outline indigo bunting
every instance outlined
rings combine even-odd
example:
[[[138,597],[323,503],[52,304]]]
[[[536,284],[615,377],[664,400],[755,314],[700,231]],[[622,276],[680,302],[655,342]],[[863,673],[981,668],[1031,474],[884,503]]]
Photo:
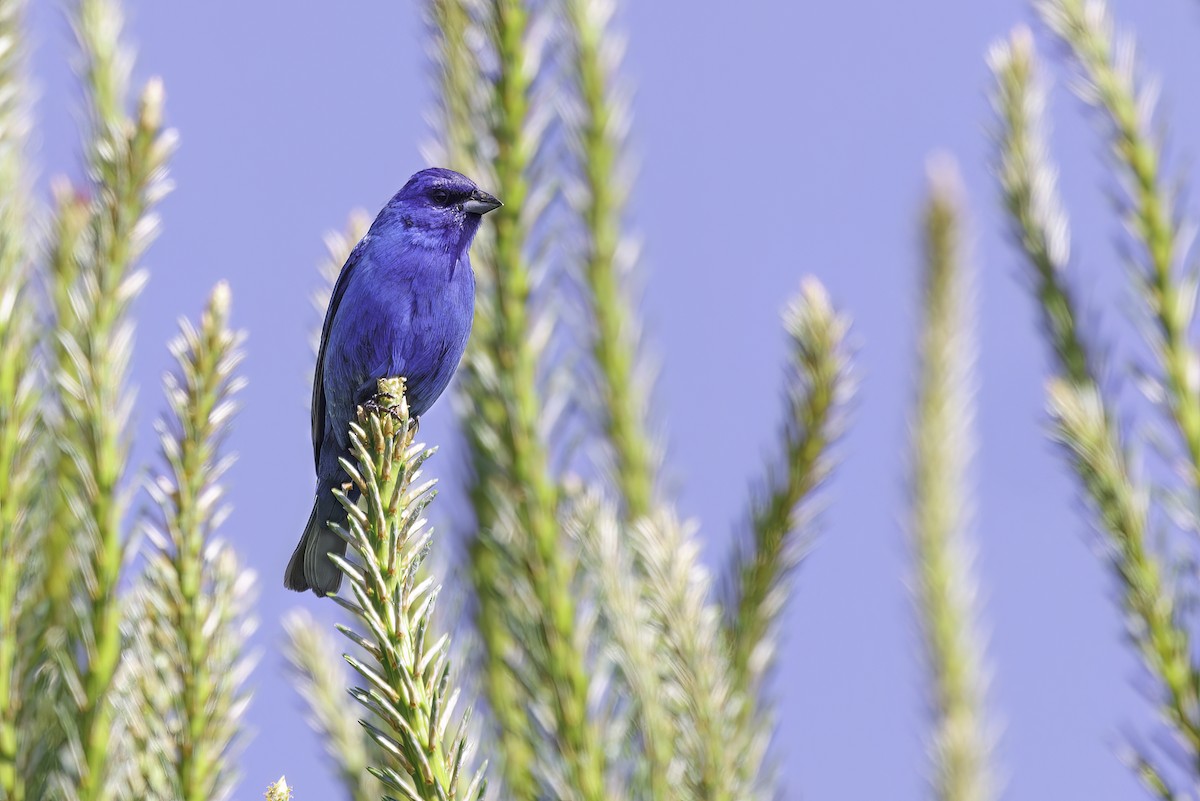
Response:
[[[308,523],[285,572],[285,587],[299,592],[311,588],[319,597],[336,591],[343,575],[328,554],[345,554],[346,542],[330,529],[330,522],[344,526],[347,514],[331,490],[349,480],[337,461],[349,455],[349,426],[357,406],[373,402],[379,378],[404,376],[410,415],[417,420],[444,391],[457,367],[467,344],[473,318],[475,281],[468,250],[484,215],[503,204],[464,176],[448,169],[434,168],[417,172],[381,211],[361,241],[353,249],[337,279],[325,317],[313,385],[312,435],[317,478],[316,498]]]

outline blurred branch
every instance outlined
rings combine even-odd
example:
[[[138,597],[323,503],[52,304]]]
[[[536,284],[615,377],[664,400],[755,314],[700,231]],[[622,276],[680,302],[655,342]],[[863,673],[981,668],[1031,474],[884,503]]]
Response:
[[[630,702],[634,730],[633,787],[618,795],[659,800],[750,799],[764,797],[768,782],[763,773],[766,736],[756,731],[749,698],[740,691],[720,636],[720,609],[709,601],[709,575],[700,563],[696,536],[665,510],[630,524],[622,522],[614,505],[602,500],[599,494],[588,494],[574,504],[566,525],[569,533],[579,545],[584,568],[595,581],[603,642],[607,642],[623,688],[616,693]]]
[[[55,209],[47,259],[53,319],[53,341],[49,343],[52,377],[55,381],[70,357],[64,343],[79,336],[79,331],[68,328],[79,323],[70,312],[71,296],[78,282],[91,216],[91,204],[87,198],[64,181],[52,184]],[[38,594],[46,600],[45,651],[52,654],[55,646],[48,640],[68,630],[73,612],[71,605],[71,586],[78,568],[77,562],[79,555],[72,546],[75,531],[74,516],[64,492],[47,500],[49,517],[42,541],[42,586]],[[66,487],[74,480],[72,457],[56,445],[49,454],[49,473]],[[42,425],[59,439],[65,425],[58,404],[44,403]]]
[[[433,144],[437,156],[430,160],[481,180],[490,179],[490,170],[484,172],[484,165],[478,156],[482,132],[474,126],[479,121],[488,85],[479,81],[481,70],[471,45],[473,38],[482,33],[472,15],[473,0],[427,0],[425,6],[428,37],[431,42],[429,54],[435,68],[435,78],[439,91],[435,127],[437,138]]]
[[[467,410],[462,417],[474,476],[469,490],[478,531],[470,549],[471,572],[478,600],[477,623],[483,645],[483,681],[495,719],[507,791],[520,798],[538,793],[533,773],[535,754],[560,762],[566,786],[555,790],[587,799],[604,798],[604,755],[598,730],[589,717],[584,645],[578,637],[573,559],[561,539],[557,517],[558,494],[543,433],[548,407],[539,384],[541,358],[551,325],[534,311],[533,291],[545,277],[546,264],[535,231],[543,225],[552,195],[552,177],[540,161],[553,109],[543,78],[550,68],[546,50],[546,26],[527,0],[491,0],[476,4],[453,0],[433,0],[429,16],[437,29],[435,58],[442,97],[439,135],[451,163],[476,170],[475,177],[505,201],[471,255],[479,277],[474,335],[458,382]]]
[[[1130,617],[1130,632],[1149,670],[1166,689],[1163,712],[1187,750],[1194,776],[1200,769],[1200,707],[1197,692],[1200,680],[1191,657],[1190,637],[1179,619],[1180,612],[1161,563],[1147,543],[1146,492],[1131,480],[1127,461],[1114,428],[1106,414],[1102,396],[1093,386],[1077,386],[1058,379],[1051,381],[1048,392],[1051,414],[1056,426],[1057,437],[1071,455],[1076,470],[1110,538],[1109,545],[1113,565],[1124,589],[1123,603]]]
[[[578,105],[568,116],[578,180],[571,203],[582,224],[584,238],[580,260],[592,321],[590,334],[595,373],[595,399],[586,405],[595,406],[614,457],[610,471],[630,520],[649,514],[654,497],[658,456],[647,432],[646,389],[637,374],[638,327],[628,284],[638,247],[624,229],[630,181],[622,161],[630,114],[626,96],[616,85],[624,41],[612,28],[613,0],[564,0],[566,28],[571,47],[571,76]]]
[[[368,770],[369,765],[381,763],[386,757],[360,724],[354,708],[345,703],[347,677],[343,660],[336,656],[340,645],[307,613],[296,609],[284,618],[284,628],[288,638],[287,657],[296,678],[296,685],[307,706],[309,724],[318,734],[345,790],[345,797],[351,801],[377,801],[382,795],[384,787]]]
[[[470,470],[467,491],[475,517],[475,535],[470,548],[470,570],[476,598],[475,622],[482,646],[482,683],[494,723],[493,730],[506,791],[516,798],[533,798],[537,792],[532,763],[539,743],[527,714],[524,689],[517,674],[520,648],[512,630],[517,619],[531,625],[532,610],[515,605],[506,595],[506,580],[519,572],[508,546],[500,543],[499,535],[515,526],[517,497],[508,489],[504,429],[507,425],[508,405],[503,396],[494,349],[497,321],[495,275],[495,249],[491,226],[483,226],[473,246],[477,287],[472,337],[458,374],[456,403],[468,447]],[[495,187],[495,176],[490,159],[478,157],[485,141],[490,143],[487,105],[494,101],[494,86],[484,76],[477,54],[468,43],[484,38],[482,26],[472,13],[470,0],[428,0],[427,13],[439,94],[432,162],[447,164]]]
[[[625,792],[624,796],[663,801],[688,798],[681,781],[688,767],[683,763],[674,747],[684,727],[678,707],[679,700],[666,692],[670,681],[665,667],[663,638],[646,598],[647,591],[637,570],[615,510],[596,496],[589,496],[574,504],[565,527],[580,547],[582,566],[596,580],[597,602],[605,637],[611,639],[614,663],[626,686],[640,743],[634,781],[643,783],[642,792]]]
[[[24,0],[0,0],[0,800],[24,801],[33,734],[24,698],[36,667],[38,626],[31,624],[40,604],[31,589],[39,580],[36,557],[43,528],[38,501],[44,443],[37,421],[43,388],[39,382],[41,368],[37,351],[37,303],[31,292],[32,219],[26,163],[30,121],[24,38],[26,6]]]
[[[813,494],[828,475],[832,465],[829,450],[842,431],[844,410],[854,389],[845,339],[850,322],[835,312],[822,285],[809,277],[783,316],[791,346],[791,361],[786,383],[787,416],[780,437],[783,447],[783,470],[769,471],[762,490],[757,493],[751,508],[750,539],[741,550],[732,571],[734,584],[727,612],[733,664],[739,685],[753,697],[771,661],[774,649],[772,629],[782,610],[788,593],[787,578],[799,560],[804,544],[801,538]]]
[[[363,725],[387,755],[387,764],[371,771],[391,790],[412,801],[440,801],[444,799],[482,799],[487,787],[482,769],[461,790],[467,745],[464,720],[455,733],[449,733],[459,691],[450,685],[449,634],[434,639],[431,623],[433,607],[440,590],[431,577],[420,578],[420,567],[431,545],[432,533],[421,514],[433,497],[433,481],[416,484],[422,464],[432,452],[414,444],[415,427],[409,417],[401,379],[380,380],[379,394],[401,399],[391,415],[359,413],[358,422],[351,425],[351,450],[355,459],[341,462],[363,498],[358,506],[338,491],[349,516],[346,537],[361,563],[332,556],[348,578],[354,601],[337,600],[362,621],[366,637],[343,625],[337,628],[364,651],[364,658],[347,656],[347,660],[368,684],[367,689],[354,689],[351,693],[387,730],[364,721]]]
[[[658,650],[669,684],[663,695],[678,706],[679,725],[674,743],[686,766],[681,779],[691,799],[744,801],[765,796],[763,766],[766,738],[755,731],[746,709],[753,701],[738,688],[736,675],[722,646],[720,609],[708,600],[711,579],[699,560],[699,547],[693,533],[670,514],[663,511],[634,524],[626,536],[641,578],[641,592],[654,630],[662,637]]]
[[[114,736],[113,684],[121,658],[120,605],[116,597],[124,556],[122,522],[129,503],[124,485],[131,400],[125,385],[133,335],[127,308],[144,283],[145,274],[133,268],[158,226],[149,210],[168,188],[163,173],[175,137],[162,127],[162,84],[152,80],[143,91],[135,118],[127,117],[124,110],[128,73],[132,59],[120,40],[121,19],[118,5],[110,0],[80,0],[73,22],[83,56],[83,72],[93,133],[88,149],[88,165],[96,195],[86,239],[80,248],[58,248],[69,257],[73,250],[79,258],[72,285],[53,291],[54,299],[68,301],[54,310],[61,329],[57,380],[63,416],[60,438],[64,455],[70,460],[65,492],[73,519],[70,547],[79,551],[77,585],[86,609],[80,618],[77,641],[59,652],[58,660],[66,672],[66,687],[74,687],[76,712],[68,730],[70,747],[65,750],[64,780],[82,801],[98,801],[114,793],[123,757]]]
[[[1129,194],[1128,226],[1144,249],[1146,262],[1141,291],[1157,327],[1157,338],[1151,343],[1158,358],[1163,389],[1153,397],[1161,397],[1175,423],[1187,461],[1185,475],[1195,503],[1200,503],[1200,358],[1189,340],[1196,302],[1196,277],[1179,278],[1175,273],[1185,255],[1174,214],[1172,197],[1163,184],[1161,144],[1151,131],[1157,91],[1136,82],[1133,39],[1116,37],[1112,20],[1104,0],[1041,0],[1036,6],[1044,22],[1069,49],[1082,76],[1074,85],[1079,97],[1099,110],[1109,122],[1112,150],[1119,166],[1125,170]]]
[[[994,101],[1000,118],[998,171],[1017,236],[1036,275],[1044,326],[1056,354],[1058,376],[1049,386],[1050,408],[1057,430],[1107,540],[1109,558],[1121,585],[1130,636],[1142,655],[1147,668],[1164,689],[1163,712],[1189,754],[1194,773],[1200,771],[1200,710],[1197,697],[1198,677],[1191,655],[1188,632],[1178,618],[1174,592],[1166,582],[1162,559],[1147,545],[1147,495],[1132,476],[1108,399],[1096,379],[1090,345],[1079,331],[1079,313],[1064,285],[1070,233],[1054,188],[1054,171],[1045,150],[1044,93],[1037,74],[1031,33],[1020,27],[1007,42],[994,46],[990,61],[998,83]],[[1092,3],[1084,16],[1092,23],[1103,16],[1103,5]]]
[[[75,513],[70,504],[70,489],[77,481],[72,457],[61,445],[65,428],[62,412],[52,387],[44,387],[36,422],[44,439],[45,472],[62,488],[62,492],[39,494],[37,514],[42,518],[42,533],[28,544],[37,547],[30,560],[36,567],[31,595],[39,600],[28,623],[28,636],[37,642],[33,651],[44,664],[27,674],[21,693],[22,730],[38,732],[36,737],[21,737],[25,749],[23,773],[26,798],[48,797],[51,786],[60,784],[61,755],[70,725],[78,708],[78,692],[73,696],[64,679],[70,672],[70,643],[78,641],[78,617],[71,597],[82,555],[75,539]],[[48,245],[47,264],[53,311],[69,307],[70,292],[76,283],[91,216],[90,204],[62,182],[51,185],[56,207]],[[62,343],[70,337],[67,326],[76,322],[69,317],[47,324],[39,334],[55,341],[42,343],[42,359],[50,362],[50,379],[55,379],[68,356]]]
[[[962,243],[963,209],[962,191],[955,162],[948,160],[930,165],[930,195],[924,212],[925,264],[922,282],[924,321],[920,336],[920,367],[912,441],[910,533],[916,570],[915,595],[925,639],[926,658],[930,672],[934,734],[931,741],[934,766],[934,796],[945,801],[985,801],[996,796],[989,761],[990,743],[984,716],[985,680],[981,637],[977,629],[975,603],[977,588],[966,539],[970,500],[964,484],[973,442],[972,364],[974,357],[973,337],[966,321],[971,313],[970,289]]]
[[[491,107],[496,190],[506,205],[495,212],[493,258],[480,260],[482,269],[489,274],[495,313],[491,339],[480,344],[491,353],[496,366],[504,417],[501,433],[502,472],[508,490],[516,500],[516,523],[510,560],[519,565],[532,590],[533,609],[513,612],[518,618],[533,613],[546,656],[536,662],[546,673],[536,684],[551,693],[549,729],[563,763],[569,788],[586,801],[605,799],[604,762],[598,731],[588,715],[589,684],[582,650],[575,637],[576,609],[572,593],[573,567],[561,540],[557,520],[557,489],[548,469],[548,457],[538,429],[543,407],[537,382],[539,352],[529,314],[532,278],[527,250],[532,241],[532,226],[547,203],[531,182],[534,158],[548,118],[547,101],[536,102],[533,83],[546,59],[540,32],[534,29],[528,0],[490,0],[485,28],[497,58]],[[480,531],[481,548],[507,547],[502,541],[487,542],[488,532]],[[476,574],[477,586],[496,577]]]
[[[1125,760],[1129,767],[1139,778],[1147,789],[1162,801],[1185,801],[1185,797],[1174,791],[1156,765],[1147,757],[1139,751],[1135,751],[1125,756]]]
[[[133,668],[145,708],[153,713],[138,715],[153,732],[144,746],[161,754],[155,761],[165,767],[165,787],[156,788],[163,801],[218,801],[229,796],[235,776],[232,752],[248,697],[244,684],[250,664],[244,652],[254,624],[249,613],[254,574],[241,568],[230,547],[214,541],[215,531],[227,514],[220,482],[233,457],[221,457],[220,450],[236,406],[235,397],[243,382],[235,374],[242,357],[240,346],[243,336],[228,329],[230,290],[223,282],[214,289],[198,329],[184,320],[181,334],[170,346],[178,368],[163,379],[171,416],[158,424],[164,469],[149,488],[162,514],[160,520],[147,522],[146,566],[138,584],[140,617],[133,635],[138,644]],[[154,757],[142,753],[143,764]]]
[[[992,46],[988,61],[996,80],[992,101],[1000,126],[996,134],[998,154],[996,167],[1015,240],[1020,244],[1030,264],[1043,325],[1063,374],[1075,383],[1096,383],[1098,366],[1079,327],[1077,306],[1065,276],[1070,254],[1070,227],[1057,193],[1057,170],[1049,158],[1045,120],[1046,90],[1039,73],[1032,33],[1025,27],[1017,27],[1010,39]]]

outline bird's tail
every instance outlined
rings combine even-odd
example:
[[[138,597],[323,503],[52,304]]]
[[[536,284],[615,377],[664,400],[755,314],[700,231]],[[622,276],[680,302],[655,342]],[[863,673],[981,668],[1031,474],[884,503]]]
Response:
[[[331,529],[330,523],[345,525],[346,513],[337,498],[327,488],[322,488],[318,494],[304,532],[290,560],[285,573],[285,587],[295,591],[304,591],[311,588],[320,597],[336,592],[342,580],[342,571],[329,559],[329,554],[345,555],[347,542]]]

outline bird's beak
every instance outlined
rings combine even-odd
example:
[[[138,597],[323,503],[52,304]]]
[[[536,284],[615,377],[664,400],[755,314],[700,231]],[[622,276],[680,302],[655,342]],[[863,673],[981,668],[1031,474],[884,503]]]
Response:
[[[464,211],[471,214],[482,215],[502,206],[502,202],[490,194],[481,190],[477,190],[473,191],[468,201],[463,204]]]

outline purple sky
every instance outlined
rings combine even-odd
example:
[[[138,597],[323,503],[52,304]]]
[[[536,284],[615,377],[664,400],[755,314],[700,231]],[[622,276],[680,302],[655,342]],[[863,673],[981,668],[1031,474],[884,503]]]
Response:
[[[777,315],[805,273],[817,274],[854,319],[861,393],[818,546],[803,567],[782,630],[778,751],[789,799],[924,798],[926,719],[902,532],[905,423],[911,380],[918,209],[926,154],[943,147],[961,158],[975,222],[981,348],[977,517],[996,722],[1002,727],[997,756],[1010,798],[1128,798],[1139,790],[1113,754],[1124,730],[1151,731],[1106,575],[1095,556],[1068,477],[1045,437],[1042,387],[1045,359],[988,172],[986,47],[1030,14],[1020,0],[829,3],[759,2],[708,4],[661,0],[625,5],[630,44],[626,73],[637,84],[635,144],[643,166],[634,205],[645,242],[645,303],[649,343],[663,364],[655,419],[669,441],[669,485],[685,513],[702,519],[708,562],[719,565],[777,425],[784,344]],[[151,421],[162,405],[158,387],[178,315],[196,315],[211,284],[225,277],[233,284],[236,323],[249,330],[246,403],[231,440],[240,460],[229,476],[234,513],[224,530],[261,577],[259,666],[239,798],[254,798],[281,772],[297,787],[297,801],[332,798],[334,785],[281,670],[279,616],[296,605],[318,608],[315,598],[284,592],[279,577],[310,508],[312,485],[307,409],[311,291],[324,230],[341,225],[351,207],[375,210],[418,168],[430,96],[416,2],[318,4],[219,2],[184,4],[126,0],[140,56],[135,76],[163,75],[182,147],[171,168],[178,190],[163,204],[164,234],[147,259],[153,277],[138,310],[139,459],[153,456]],[[1088,269],[1085,298],[1122,337],[1129,302],[1112,245],[1119,232],[1106,197],[1115,184],[1100,171],[1105,149],[1060,77],[1052,108],[1078,267]],[[1195,163],[1200,106],[1186,103],[1200,79],[1200,6],[1191,0],[1123,1],[1115,11],[1138,31],[1146,64],[1162,76],[1175,166]],[[34,3],[42,175],[78,172],[75,100],[66,63],[68,36],[54,3]],[[451,407],[443,402],[428,417],[429,442],[446,441]],[[435,472],[447,475],[454,457],[444,449]]]

